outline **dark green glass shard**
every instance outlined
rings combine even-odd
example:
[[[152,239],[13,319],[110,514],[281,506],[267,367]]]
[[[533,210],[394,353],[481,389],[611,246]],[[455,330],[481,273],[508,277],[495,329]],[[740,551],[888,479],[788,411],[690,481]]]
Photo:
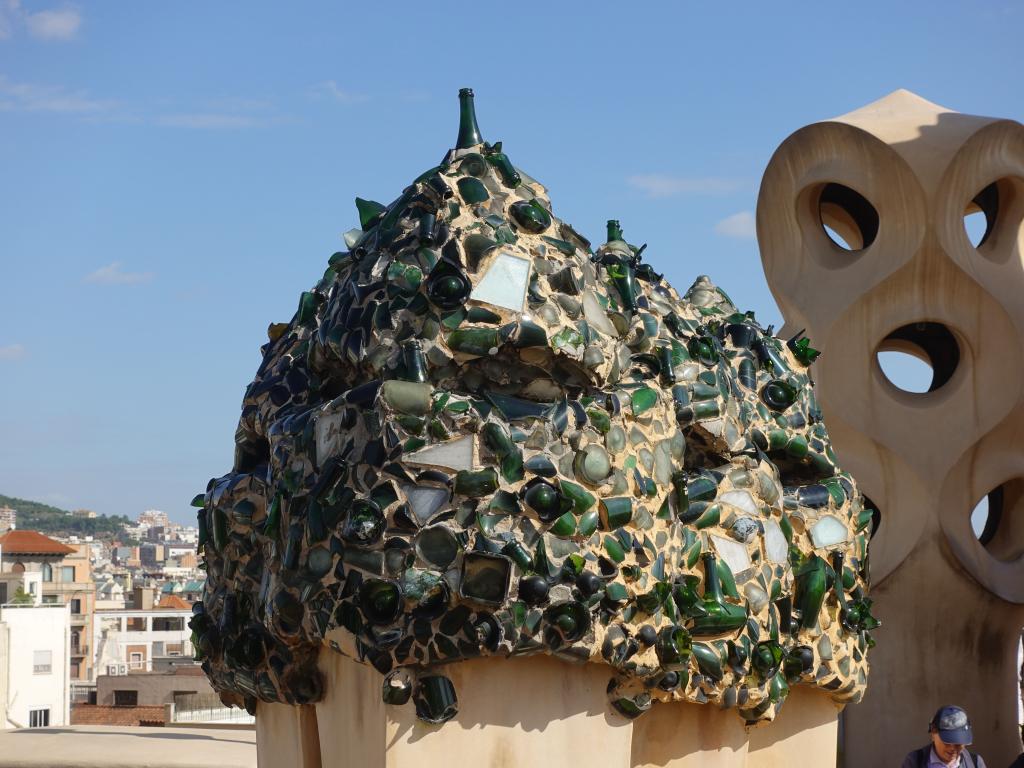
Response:
[[[365,230],[386,210],[386,206],[378,202],[357,197],[355,200],[359,216],[361,229]]]

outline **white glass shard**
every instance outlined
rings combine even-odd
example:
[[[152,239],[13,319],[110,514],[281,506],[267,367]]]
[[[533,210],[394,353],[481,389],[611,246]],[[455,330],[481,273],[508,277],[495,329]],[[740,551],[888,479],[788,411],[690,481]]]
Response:
[[[589,289],[583,291],[582,303],[586,320],[591,326],[603,334],[612,337],[617,337],[618,333],[601,304],[596,297],[594,291]]]
[[[733,540],[711,535],[710,538],[719,556],[727,564],[735,575],[751,567],[751,561],[745,545]]]
[[[758,614],[767,604],[769,600],[769,594],[754,581],[750,581],[743,587],[743,595],[747,598],[751,611]]]
[[[316,463],[322,467],[325,461],[332,456],[340,452],[343,446],[343,434],[342,425],[345,414],[341,412],[324,411],[315,417],[314,433],[316,446]]]
[[[461,438],[426,447],[403,457],[403,462],[421,465],[436,466],[456,470],[471,470],[475,465],[475,438],[472,434]]]
[[[833,515],[826,515],[821,518],[811,527],[810,531],[815,547],[820,548],[836,545],[847,541],[849,537],[849,531],[846,525]]]
[[[516,311],[523,311],[530,272],[530,260],[507,253],[500,253],[494,260],[472,292],[469,298]]]
[[[448,493],[447,489],[422,486],[403,485],[402,489],[406,496],[415,517],[421,525],[426,523],[448,500]]]
[[[353,248],[362,238],[364,233],[360,228],[355,228],[345,232],[343,238],[346,245],[349,249]]]
[[[768,561],[776,563],[785,563],[788,559],[788,543],[777,521],[770,519],[764,521],[765,556]]]
[[[736,507],[751,516],[756,516],[760,513],[757,505],[749,492],[745,490],[732,490],[719,495],[718,500],[722,502]]]

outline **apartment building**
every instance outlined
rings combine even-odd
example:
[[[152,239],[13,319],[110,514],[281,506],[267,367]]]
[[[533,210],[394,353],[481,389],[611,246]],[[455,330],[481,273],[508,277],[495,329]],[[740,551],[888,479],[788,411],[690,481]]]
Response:
[[[175,596],[165,596],[159,603],[155,602],[153,589],[135,587],[132,608],[117,610],[101,610],[96,612],[94,643],[98,649],[96,661],[99,672],[105,674],[122,674],[128,671],[152,671],[160,659],[192,657],[193,651],[188,620],[191,615],[191,605]]]
[[[25,530],[11,530],[0,537],[0,602],[13,601],[16,591],[10,588],[20,579],[32,589],[37,577],[39,582],[40,602],[44,605],[67,605],[70,609],[69,676],[73,698],[86,698],[95,681],[92,651],[93,621],[95,595],[90,558],[90,543],[72,545],[64,544],[35,531]]]
[[[71,621],[69,605],[25,604],[0,605],[0,728],[14,728],[60,726],[69,724],[70,683],[68,659],[70,650]]]

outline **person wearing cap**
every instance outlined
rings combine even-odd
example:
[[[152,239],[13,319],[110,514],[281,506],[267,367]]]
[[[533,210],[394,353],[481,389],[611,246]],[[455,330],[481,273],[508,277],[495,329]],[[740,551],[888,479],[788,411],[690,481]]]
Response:
[[[958,706],[946,705],[938,709],[929,724],[929,733],[931,737],[931,744],[910,752],[903,761],[901,768],[986,768],[986,764],[980,755],[969,752],[965,747],[973,742],[972,729],[966,712]]]

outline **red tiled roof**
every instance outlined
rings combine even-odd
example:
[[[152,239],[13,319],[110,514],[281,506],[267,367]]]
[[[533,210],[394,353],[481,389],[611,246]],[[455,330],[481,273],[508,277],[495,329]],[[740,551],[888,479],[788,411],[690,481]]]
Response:
[[[8,532],[0,537],[0,550],[3,554],[22,555],[38,554],[47,555],[64,555],[76,553],[76,549],[54,540],[36,531],[15,529]]]
[[[155,607],[159,609],[182,609],[189,610],[192,608],[192,604],[175,595],[168,595],[163,597]]]
[[[119,706],[84,704],[77,704],[71,707],[71,725],[148,726],[161,726],[165,724],[165,708],[159,705],[153,706]]]

